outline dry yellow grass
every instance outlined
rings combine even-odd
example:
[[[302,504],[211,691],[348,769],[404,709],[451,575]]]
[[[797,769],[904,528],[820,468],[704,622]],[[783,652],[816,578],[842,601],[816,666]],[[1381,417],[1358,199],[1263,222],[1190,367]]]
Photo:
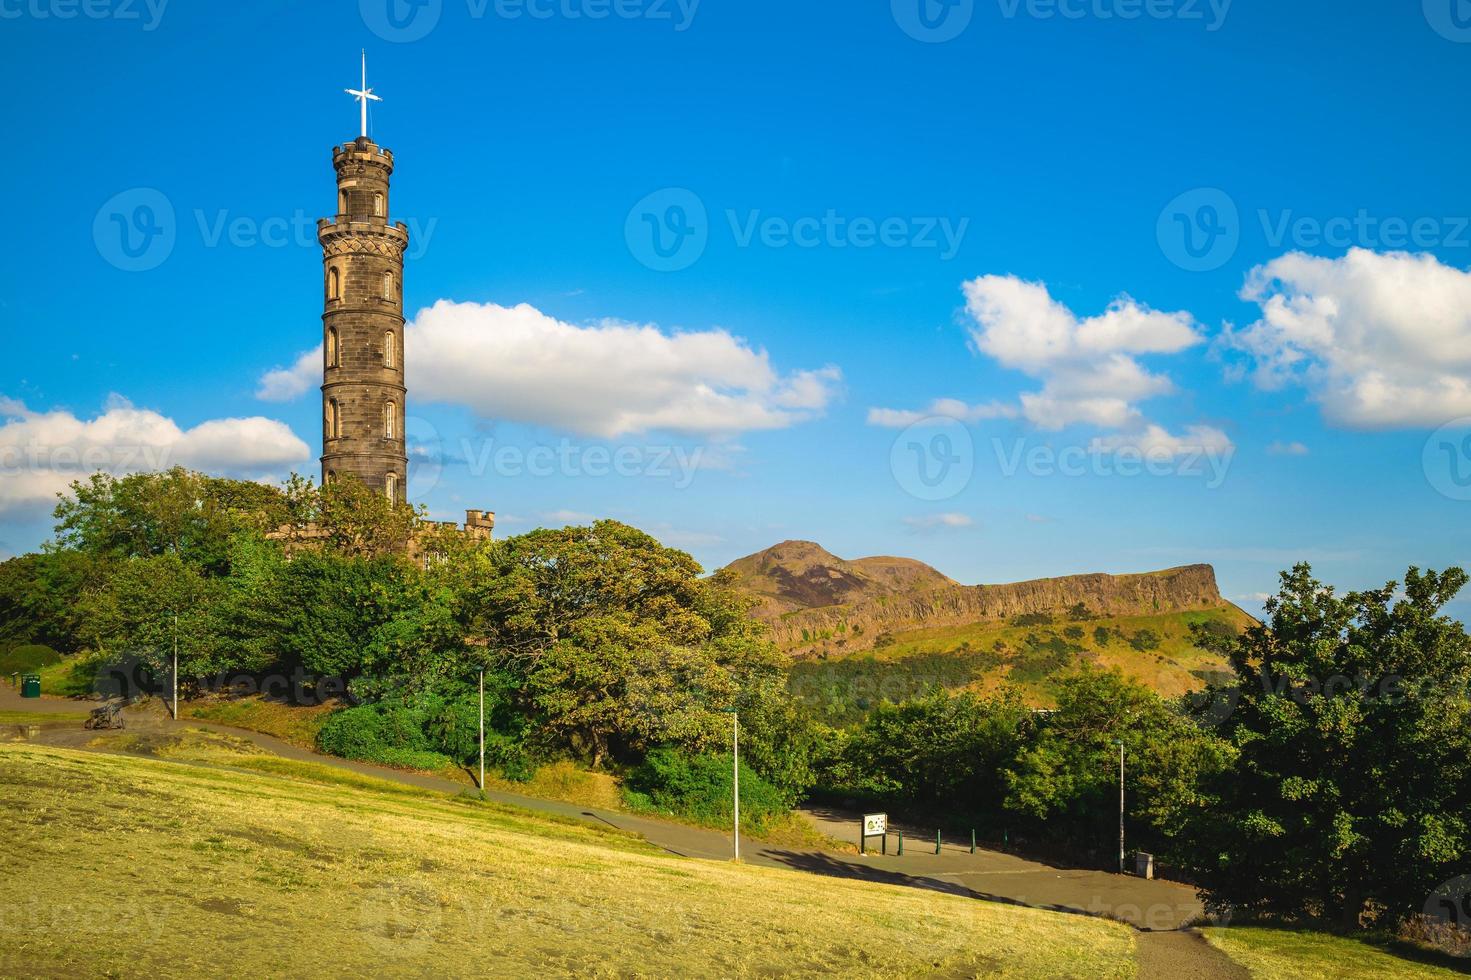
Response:
[[[1207,940],[1261,980],[1377,980],[1383,976],[1407,980],[1449,980],[1465,973],[1427,963],[1415,962],[1355,940],[1326,934],[1253,927],[1235,927],[1227,929],[1217,928],[1204,930]]]
[[[0,974],[220,975],[355,974],[722,975],[789,974],[1132,977],[1134,973],[1131,931],[1112,922],[967,900],[937,893],[768,869],[668,857],[635,840],[584,826],[360,778],[348,786],[316,783],[304,768],[292,779],[203,765],[20,745],[0,745],[0,834],[6,842],[0,888]],[[223,743],[215,750],[242,759]]]

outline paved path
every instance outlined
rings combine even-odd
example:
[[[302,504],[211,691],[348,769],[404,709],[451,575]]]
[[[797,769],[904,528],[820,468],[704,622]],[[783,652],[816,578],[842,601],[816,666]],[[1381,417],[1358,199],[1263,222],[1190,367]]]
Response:
[[[1069,913],[1099,915],[1123,921],[1139,929],[1140,978],[1168,977],[1237,978],[1247,974],[1184,926],[1202,914],[1202,907],[1189,886],[1096,871],[1057,868],[1003,853],[948,843],[935,855],[932,835],[927,846],[915,828],[906,828],[906,854],[897,857],[892,839],[888,856],[842,853],[778,846],[742,839],[742,859],[747,863],[940,891],[961,896]],[[668,853],[693,858],[723,860],[732,857],[731,835],[657,819],[498,791],[486,791],[488,800],[637,833]],[[321,764],[418,787],[458,794],[469,787],[442,777],[402,771],[315,753],[266,734],[187,718],[180,725],[239,737],[281,757]],[[90,711],[92,703],[62,699],[22,699],[9,686],[0,686],[0,709],[76,715]],[[804,812],[826,833],[840,840],[855,841],[857,815],[816,808]],[[83,747],[95,734],[42,734],[44,741]],[[139,717],[131,731],[150,723]],[[159,723],[165,728],[174,724],[165,717]]]

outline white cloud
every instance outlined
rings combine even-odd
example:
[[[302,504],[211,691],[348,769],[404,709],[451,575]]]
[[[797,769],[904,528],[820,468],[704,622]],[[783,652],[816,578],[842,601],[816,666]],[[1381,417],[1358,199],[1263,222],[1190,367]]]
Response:
[[[1267,446],[1267,454],[1277,456],[1307,456],[1310,451],[1306,445],[1301,442],[1294,441],[1290,442],[1275,441]]]
[[[275,402],[291,401],[321,384],[323,368],[323,350],[320,344],[315,348],[301,354],[290,368],[274,368],[261,377],[256,397],[261,400]]]
[[[1116,452],[1122,449],[1135,450],[1147,458],[1173,458],[1182,456],[1203,454],[1213,457],[1227,456],[1234,451],[1234,445],[1225,433],[1213,427],[1200,425],[1187,426],[1182,434],[1172,434],[1159,425],[1148,424],[1142,430],[1097,437],[1090,443],[1090,452],[1099,453]]]
[[[151,410],[135,408],[125,399],[112,395],[101,415],[85,420],[64,409],[39,413],[12,399],[0,398],[0,452],[0,511],[48,506],[74,481],[99,471],[117,474],[160,470],[179,465],[219,474],[250,478],[278,475],[311,457],[311,449],[281,422],[258,417],[211,420],[183,430],[173,420]]]
[[[720,329],[692,332],[666,332],[656,327],[607,320],[583,327],[560,321],[526,304],[513,307],[442,300],[420,312],[404,333],[409,387],[413,398],[465,405],[481,417],[540,425],[588,436],[610,438],[655,430],[707,437],[731,437],[744,432],[785,428],[820,415],[837,395],[842,374],[835,366],[781,373],[774,368],[767,353]],[[302,354],[293,367],[273,370],[261,378],[259,396],[270,399],[295,397],[316,384],[320,371],[320,349]]]
[[[1041,390],[1021,395],[1022,415],[1040,429],[1056,430],[1078,422],[1105,428],[1141,428],[1145,420],[1135,403],[1175,391],[1169,377],[1148,371],[1136,358],[1141,355],[1178,353],[1202,341],[1195,319],[1187,312],[1154,311],[1126,296],[1119,296],[1102,315],[1082,319],[1051,297],[1045,285],[1013,277],[989,275],[965,282],[966,310],[971,318],[970,337],[976,349],[1006,367],[1019,370],[1043,382]]]
[[[543,512],[540,516],[547,526],[556,525],[566,526],[573,525],[589,525],[595,522],[597,518],[592,514],[562,509],[548,512]]]
[[[1017,406],[999,402],[971,405],[957,399],[941,398],[932,402],[928,408],[920,410],[870,408],[867,417],[868,424],[888,428],[905,428],[929,418],[938,417],[950,418],[969,423],[999,418],[1015,418],[1021,413]]]
[[[1331,423],[1354,429],[1436,426],[1456,417],[1471,415],[1471,273],[1441,264],[1434,256],[1374,252],[1356,247],[1337,260],[1291,252],[1251,271],[1240,295],[1261,307],[1261,318],[1242,330],[1225,332],[1222,345],[1249,355],[1254,382],[1267,390],[1296,384],[1306,389]]]
[[[974,523],[973,519],[966,515],[958,513],[943,513],[937,514],[905,517],[901,520],[912,530],[919,532],[926,532],[947,529],[958,529],[971,527]]]

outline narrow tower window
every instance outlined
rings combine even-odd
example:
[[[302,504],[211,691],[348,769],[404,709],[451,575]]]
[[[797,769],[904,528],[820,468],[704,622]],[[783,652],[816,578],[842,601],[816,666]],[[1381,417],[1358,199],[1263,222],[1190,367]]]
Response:
[[[385,485],[386,494],[390,501],[397,502],[398,496],[397,490],[398,482],[397,475],[393,473],[386,474]]]
[[[380,193],[375,193],[374,198],[374,215],[377,217],[384,217],[384,196]]]
[[[391,301],[394,297],[394,278],[392,272],[384,272],[382,280],[382,294],[384,299]]]
[[[339,191],[338,215],[344,215],[347,213],[347,195],[345,191]]]
[[[384,409],[384,432],[385,438],[390,439],[396,438],[396,404],[390,401],[385,404]]]
[[[396,356],[396,342],[394,332],[390,330],[384,334],[384,366],[388,368],[395,368],[397,359]]]
[[[331,368],[338,366],[338,338],[336,328],[328,328],[326,342],[326,367]]]
[[[338,300],[341,296],[341,291],[340,272],[335,266],[329,269],[328,278],[328,298],[331,300]]]
[[[340,409],[339,404],[335,398],[329,402],[328,421],[328,437],[333,439],[340,438]]]

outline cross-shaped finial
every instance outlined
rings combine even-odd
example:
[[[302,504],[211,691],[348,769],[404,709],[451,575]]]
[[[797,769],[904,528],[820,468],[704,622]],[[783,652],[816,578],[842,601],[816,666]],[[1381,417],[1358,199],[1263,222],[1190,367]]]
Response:
[[[344,91],[356,98],[360,102],[361,110],[361,136],[368,137],[368,101],[382,101],[380,97],[375,95],[371,89],[366,86],[366,54],[364,49],[362,56],[362,77],[361,88],[357,90],[349,89]]]

